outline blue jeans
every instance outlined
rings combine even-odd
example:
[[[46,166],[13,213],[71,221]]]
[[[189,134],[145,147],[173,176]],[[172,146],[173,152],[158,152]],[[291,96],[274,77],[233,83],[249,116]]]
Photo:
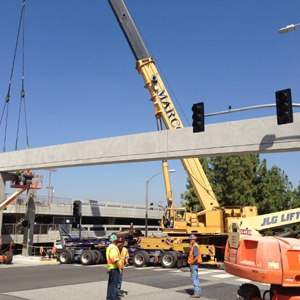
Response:
[[[117,290],[117,294],[120,294],[122,282],[122,280],[124,269],[123,270],[122,274],[119,273],[118,279]]]
[[[119,270],[118,268],[116,269],[111,269],[109,272],[108,284],[107,291],[107,296],[106,300],[118,300],[117,293],[117,289],[119,274]]]
[[[192,281],[194,288],[194,294],[198,294],[197,295],[201,293],[200,280],[199,282],[198,271],[198,264],[193,264],[195,265],[190,265],[190,273]]]

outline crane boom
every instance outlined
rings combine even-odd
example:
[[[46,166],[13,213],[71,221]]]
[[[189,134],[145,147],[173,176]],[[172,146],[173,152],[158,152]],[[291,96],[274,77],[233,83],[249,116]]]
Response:
[[[164,84],[156,68],[154,59],[150,57],[146,48],[127,9],[123,0],[108,0],[111,7],[126,38],[136,60],[136,66],[138,71],[143,77],[145,84],[151,95],[151,99],[154,104],[154,111],[157,119],[162,119],[167,130],[170,130],[183,128],[183,125]],[[196,158],[190,158],[186,159],[180,159],[188,175],[203,209],[207,210],[211,210],[219,205],[209,182],[198,159]]]

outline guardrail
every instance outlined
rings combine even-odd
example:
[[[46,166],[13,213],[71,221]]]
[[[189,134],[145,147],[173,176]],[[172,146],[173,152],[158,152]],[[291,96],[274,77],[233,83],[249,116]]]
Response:
[[[53,197],[51,204],[55,204],[60,205],[58,204],[71,205],[75,201],[81,201],[83,207],[86,206],[94,207],[107,208],[134,209],[139,210],[145,210],[145,205],[125,203],[100,201],[87,199],[67,198],[57,197]],[[47,207],[48,205],[48,197],[46,196],[37,196],[36,205],[39,206]],[[26,201],[26,196],[22,195],[21,195],[14,201],[9,205],[25,205]],[[162,212],[166,209],[160,206],[152,206],[150,205],[148,209],[155,211],[160,211]],[[6,193],[4,198],[7,198],[10,194]]]
[[[91,224],[87,225],[85,224],[82,226],[85,234],[90,237],[106,238],[113,233],[130,229],[130,225],[121,225],[111,224],[95,225]],[[41,243],[54,243],[55,239],[59,239],[59,225],[51,224],[34,224],[34,244]],[[3,237],[3,243],[8,243],[13,240],[17,243],[22,243],[23,241],[24,227],[15,224],[5,223],[3,225],[2,239]],[[161,232],[160,226],[148,226],[148,233],[153,234]],[[145,226],[135,226],[135,228],[139,228],[143,234],[145,231]]]

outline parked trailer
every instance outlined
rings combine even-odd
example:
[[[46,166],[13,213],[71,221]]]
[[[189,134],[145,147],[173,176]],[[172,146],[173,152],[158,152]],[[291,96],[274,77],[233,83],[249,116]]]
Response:
[[[72,224],[59,225],[60,240],[56,240],[55,246],[57,249],[57,253],[58,255],[57,260],[62,264],[69,264],[75,262],[85,265],[98,264],[106,262],[106,249],[109,243],[108,239],[101,239],[94,237],[81,237],[81,232],[77,232],[72,230]],[[74,234],[79,235],[74,237]]]
[[[106,262],[105,254],[106,250],[107,244],[106,240],[102,240],[95,238],[84,239],[74,238],[66,238],[62,249],[58,249],[58,261],[62,264],[68,264],[76,262],[83,264],[82,265],[100,264]]]

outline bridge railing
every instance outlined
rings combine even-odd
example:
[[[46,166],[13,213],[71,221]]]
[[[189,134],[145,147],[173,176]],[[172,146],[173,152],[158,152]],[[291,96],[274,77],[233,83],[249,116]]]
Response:
[[[71,198],[53,197],[51,200],[51,204],[55,204],[60,205],[58,204],[71,205],[75,201],[81,201],[83,206],[89,206],[92,208],[113,208],[128,209],[141,210],[145,210],[145,205],[141,204],[133,204],[127,203],[111,202],[99,201],[95,200]],[[47,196],[41,196],[37,195],[36,205],[38,206],[47,207],[49,202]],[[9,205],[21,205],[21,206],[26,204],[26,195],[21,195],[14,201]],[[159,211],[163,212],[165,208],[158,206],[152,205],[147,208],[154,211]],[[10,194],[6,193],[4,198],[7,198]]]
[[[59,239],[59,225],[53,224],[34,224],[34,243],[54,243],[55,239]],[[88,225],[84,224],[83,227],[85,233],[89,236],[98,237],[98,238],[109,237],[113,233],[130,229],[130,225],[126,224],[127,225],[106,224],[100,225],[94,225],[92,224]],[[9,243],[11,239],[15,241],[15,243],[22,243],[23,241],[24,227],[14,224],[8,223],[4,223],[3,226],[2,239],[3,237],[3,243]],[[148,226],[148,233],[156,234],[161,232],[160,226]],[[134,226],[141,230],[144,235],[145,231],[145,226],[144,225],[140,226]]]

